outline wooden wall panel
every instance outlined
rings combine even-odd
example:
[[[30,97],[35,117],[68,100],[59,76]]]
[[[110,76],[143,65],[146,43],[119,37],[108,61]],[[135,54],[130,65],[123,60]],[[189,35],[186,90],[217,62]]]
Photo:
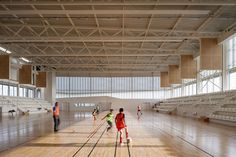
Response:
[[[32,66],[30,65],[23,65],[21,69],[19,69],[19,83],[22,84],[32,84]]]
[[[8,55],[0,55],[0,79],[10,79],[10,56]]]
[[[197,70],[196,61],[194,59],[192,55],[181,55],[181,61],[180,65],[181,73],[181,79],[195,79],[197,75]]]
[[[201,40],[200,58],[200,70],[221,70],[222,68],[222,51],[221,46],[217,44],[217,39],[208,38],[204,38],[202,39]]]
[[[46,76],[46,72],[38,72],[38,75],[36,77],[36,87],[39,87],[46,88],[46,80],[47,80]]]
[[[180,69],[178,65],[169,65],[169,69],[168,73],[169,77],[169,83],[172,84],[181,84],[181,82]]]
[[[169,77],[168,72],[161,72],[160,75],[161,73],[160,77],[161,75],[160,80],[160,85],[161,83],[160,87],[170,87],[169,81]]]

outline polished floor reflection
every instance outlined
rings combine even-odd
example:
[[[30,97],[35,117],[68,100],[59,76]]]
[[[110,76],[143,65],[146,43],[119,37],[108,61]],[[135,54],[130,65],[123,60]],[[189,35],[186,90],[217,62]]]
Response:
[[[168,157],[235,157],[236,151],[236,128],[210,123],[206,123],[191,119],[169,115],[162,114],[154,112],[144,112],[140,119],[138,119],[135,113],[126,113],[126,117],[128,126],[129,134],[132,139],[132,143],[129,145],[119,146],[117,143],[118,139],[116,130],[114,127],[110,132],[106,133],[106,122],[99,120],[106,114],[102,112],[95,123],[90,114],[92,113],[81,114],[77,113],[65,114],[62,116],[63,128],[57,133],[52,132],[52,124],[51,116],[47,115],[33,116],[30,118],[23,117],[18,120],[12,120],[12,125],[5,123],[5,128],[2,120],[1,131],[5,132],[5,136],[1,136],[1,146],[4,140],[6,145],[15,143],[25,138],[36,138],[12,149],[7,150],[0,153],[0,156],[7,157],[16,157],[34,156],[39,157],[66,156],[70,157],[74,156],[85,157],[85,156],[108,157],[114,156],[115,157],[154,157],[152,156]],[[14,124],[17,126],[14,129]]]
[[[10,115],[1,117],[0,122],[0,151],[6,150],[26,142],[53,132],[53,123],[52,114],[50,113],[44,113],[42,114],[34,114],[26,116],[15,115],[13,116]],[[79,121],[83,120],[87,117],[91,117],[91,113],[81,112],[71,112],[69,113],[61,112],[61,128],[64,128],[73,124]]]

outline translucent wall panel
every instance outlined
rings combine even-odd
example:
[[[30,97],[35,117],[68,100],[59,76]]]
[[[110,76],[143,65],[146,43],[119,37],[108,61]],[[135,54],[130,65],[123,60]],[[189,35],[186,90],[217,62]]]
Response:
[[[236,37],[234,37],[230,39],[225,43],[226,48],[227,62],[227,69],[232,69],[230,68],[236,67]]]
[[[229,76],[229,85],[230,89],[236,89],[236,72],[232,73],[230,73]]]
[[[209,93],[222,91],[222,75],[221,71],[213,70],[205,70],[207,71],[202,71],[200,74],[200,93]]]
[[[160,89],[160,78],[158,77],[57,77],[56,80],[56,86],[57,98],[70,97],[76,97],[99,96],[110,96],[119,98],[132,99],[130,98],[141,99],[147,99],[160,98],[160,93],[159,95],[155,94],[156,91]]]

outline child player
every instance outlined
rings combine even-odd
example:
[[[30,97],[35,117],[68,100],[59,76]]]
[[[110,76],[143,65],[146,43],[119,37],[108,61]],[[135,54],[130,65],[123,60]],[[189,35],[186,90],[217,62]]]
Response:
[[[103,118],[102,119],[102,120],[106,118],[106,120],[109,126],[107,129],[108,132],[112,127],[113,120],[114,116],[112,112],[113,112],[113,109],[110,109],[110,112]]]
[[[96,109],[94,109],[94,111],[92,113],[94,121],[96,121],[97,117],[96,119]]]
[[[115,119],[117,129],[120,134],[120,145],[123,145],[122,141],[123,139],[123,130],[125,129],[126,134],[126,138],[128,138],[128,134],[127,130],[126,126],[127,128],[125,121],[125,116],[124,112],[123,114],[124,110],[125,109],[121,108],[120,107],[119,112],[116,116]]]
[[[139,118],[142,114],[141,110],[141,106],[139,104],[137,107],[137,114]]]

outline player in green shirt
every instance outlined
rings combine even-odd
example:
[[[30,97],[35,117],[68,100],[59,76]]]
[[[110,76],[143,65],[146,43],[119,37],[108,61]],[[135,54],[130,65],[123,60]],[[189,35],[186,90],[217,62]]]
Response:
[[[102,119],[102,120],[106,118],[106,120],[109,126],[107,129],[108,132],[112,127],[112,123],[113,123],[114,116],[112,112],[113,112],[113,109],[110,109],[110,112],[103,118]]]

